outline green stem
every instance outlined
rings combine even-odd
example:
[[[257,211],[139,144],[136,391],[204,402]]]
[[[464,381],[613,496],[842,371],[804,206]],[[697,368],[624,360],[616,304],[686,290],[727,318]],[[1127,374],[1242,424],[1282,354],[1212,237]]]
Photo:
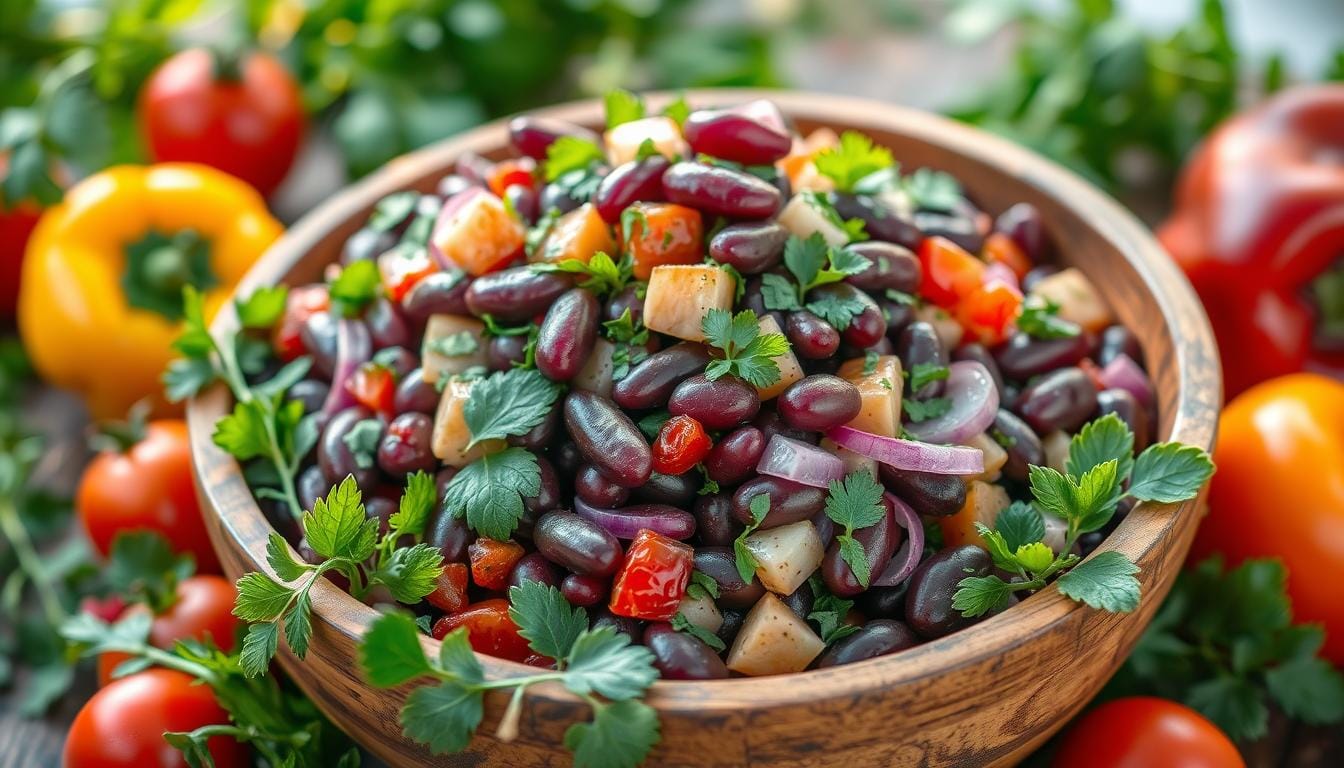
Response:
[[[293,517],[298,520],[303,514],[302,504],[298,500],[294,477],[296,473],[298,457],[294,457],[294,462],[287,461],[276,430],[273,408],[269,400],[258,400],[249,386],[237,360],[235,346],[229,343],[227,351],[211,338],[221,365],[223,377],[239,402],[257,402],[267,414],[263,421],[268,443],[268,457],[276,468],[280,481],[281,489]]]
[[[59,626],[67,618],[67,614],[45,568],[42,565],[40,558],[26,529],[18,516],[18,510],[11,496],[0,497],[0,530],[9,541],[19,562],[20,568],[27,574],[37,593],[46,619],[53,626]]]

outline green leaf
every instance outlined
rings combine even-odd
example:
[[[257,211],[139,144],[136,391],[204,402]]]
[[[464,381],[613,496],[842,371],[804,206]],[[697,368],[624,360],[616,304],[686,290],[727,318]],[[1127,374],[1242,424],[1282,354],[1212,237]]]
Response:
[[[1042,542],[1039,541],[1020,545],[1014,552],[1014,558],[1019,563],[1030,573],[1040,573],[1052,564],[1055,559],[1055,554],[1049,547]]]
[[[962,194],[960,183],[950,174],[926,168],[921,168],[902,179],[902,187],[917,209],[933,211],[951,211],[961,202]]]
[[[606,93],[604,99],[606,119],[606,126],[608,130],[623,124],[644,118],[646,113],[646,107],[641,97],[624,89],[612,89]]]
[[[423,534],[425,526],[437,500],[437,494],[434,478],[424,471],[417,471],[407,477],[406,489],[400,500],[398,511],[391,515],[388,522],[391,528],[404,533],[418,536]]]
[[[953,596],[952,607],[966,617],[972,618],[1006,609],[1014,587],[997,576],[992,575],[983,577],[967,577],[958,582],[957,589]]]
[[[476,335],[470,331],[465,330],[429,340],[426,345],[427,349],[436,354],[447,357],[459,357],[469,355],[477,351],[479,347]]]
[[[1130,476],[1134,464],[1133,457],[1134,436],[1127,426],[1114,412],[1085,424],[1071,440],[1066,467],[1068,474],[1078,477],[1111,459],[1117,462],[1116,477],[1122,481]]]
[[[1044,304],[1029,302],[1023,306],[1022,310],[1016,321],[1017,328],[1022,332],[1034,338],[1043,339],[1055,339],[1077,337],[1081,332],[1081,328],[1075,323],[1058,317],[1059,305],[1049,301]]]
[[[739,576],[745,584],[750,584],[755,578],[755,572],[760,565],[746,543],[745,534],[735,539],[734,544],[735,565]]]
[[[534,652],[552,659],[560,660],[567,657],[576,640],[588,627],[587,613],[581,608],[571,606],[557,588],[537,581],[527,581],[510,589],[508,594],[510,602],[509,614]]]
[[[839,548],[839,553],[844,562],[849,565],[856,579],[862,587],[866,589],[870,583],[871,574],[865,551],[862,545],[850,535],[842,534],[836,538]]]
[[[483,692],[475,687],[456,680],[447,680],[433,686],[418,687],[410,693],[401,712],[400,719],[405,737],[427,746],[434,755],[466,749],[483,716]]]
[[[855,470],[840,480],[832,480],[829,484],[825,509],[827,516],[848,533],[877,524],[886,515],[886,508],[882,498],[885,489],[867,471]]]
[[[733,315],[726,310],[710,309],[702,319],[701,328],[709,344],[723,351],[723,359],[713,361],[706,369],[706,377],[713,381],[731,373],[759,388],[767,387],[779,380],[780,372],[774,359],[788,351],[789,345],[783,334],[773,333],[763,335],[759,334],[759,322],[754,312],[748,309]]]
[[[463,411],[463,416],[472,436],[468,449],[486,440],[499,439],[526,434],[547,417],[559,394],[559,389],[535,369],[514,368],[507,371],[497,372],[475,383]]]
[[[693,637],[716,651],[720,652],[726,649],[726,645],[717,635],[702,627],[693,623],[682,613],[678,611],[670,622],[673,629]]]
[[[222,418],[216,423],[212,438],[216,445],[238,459],[244,461],[267,455],[270,451],[270,444],[266,429],[266,425],[268,417],[259,401],[248,401],[236,402],[232,412]]]
[[[1150,446],[1135,461],[1129,494],[1141,500],[1171,503],[1193,498],[1213,473],[1214,467],[1208,453],[1197,447],[1175,443],[1161,443]]]
[[[894,161],[890,150],[876,146],[868,136],[855,131],[844,131],[837,146],[825,148],[816,154],[814,161],[817,171],[833,180],[838,191],[845,192],[852,191],[861,178],[893,166]]]
[[[1070,475],[1069,480],[1073,498],[1073,511],[1071,516],[1066,518],[1075,524],[1076,530],[1083,533],[1099,530],[1111,519],[1120,498],[1120,484],[1117,475],[1117,462],[1113,459],[1096,465],[1083,474],[1075,486]]]
[[[660,730],[656,711],[644,703],[635,701],[619,701],[597,707],[592,723],[575,723],[566,730],[563,738],[565,746],[574,753],[573,768],[636,768],[643,763],[651,749],[660,741]]]
[[[523,498],[534,496],[541,490],[540,472],[535,455],[525,449],[514,447],[495,454],[485,456],[469,464],[455,475],[445,492],[444,505],[447,511],[457,517],[465,517],[470,527],[480,534],[496,540],[507,540],[515,529],[524,512]]]
[[[677,124],[679,128],[683,127],[691,111],[691,109],[686,99],[684,94],[679,93],[676,99],[667,105],[663,111],[663,115],[669,117]]]
[[[382,688],[397,686],[417,678],[431,674],[432,669],[420,643],[420,634],[414,620],[404,613],[394,612],[381,615],[370,624],[360,641],[358,649],[360,666],[366,678],[371,685]]]
[[[288,607],[295,593],[293,588],[276,582],[261,572],[249,572],[237,580],[236,585],[238,593],[232,613],[245,622],[267,622],[276,620]]]
[[[623,700],[637,698],[657,679],[658,673],[653,664],[654,656],[645,646],[631,645],[630,637],[607,626],[601,626],[581,633],[574,641],[569,655],[564,684],[567,689],[578,695],[586,695],[594,692],[612,700]]]
[[[783,257],[784,265],[795,278],[800,286],[805,288],[813,285],[818,275],[829,259],[829,249],[823,236],[817,231],[805,239],[791,235],[786,242]]]
[[[1332,724],[1344,720],[1344,675],[1324,660],[1313,657],[1291,659],[1265,673],[1266,686],[1272,697],[1289,716],[1313,724]]]
[[[950,368],[936,363],[920,362],[912,366],[909,372],[910,392],[917,392],[921,390],[927,385],[937,381],[946,380],[950,374]]]
[[[1185,703],[1205,716],[1235,740],[1255,740],[1267,733],[1268,711],[1262,692],[1249,682],[1232,676],[1221,676],[1216,678],[1197,683],[1191,687],[1185,699]]]
[[[418,543],[412,546],[394,549],[385,563],[370,578],[386,586],[397,601],[404,604],[413,605],[432,592],[443,569],[443,557],[439,548],[423,543]]]
[[[317,554],[325,558],[346,558],[356,562],[361,562],[369,557],[375,545],[378,532],[378,520],[367,518],[359,487],[352,475],[347,475],[345,479],[329,493],[325,500],[319,499],[315,501],[312,510],[304,513],[302,520],[305,535],[309,544]]]
[[[308,648],[311,635],[311,603],[308,591],[304,590],[298,593],[292,609],[284,618],[284,625],[285,639],[291,650],[300,659],[305,658]]]
[[[1000,511],[995,521],[995,529],[1003,538],[1006,548],[1013,551],[1025,544],[1042,541],[1045,534],[1044,520],[1039,510],[1027,502],[1015,501],[1008,507]]]
[[[438,665],[441,670],[463,681],[474,683],[484,682],[484,670],[469,641],[469,631],[464,627],[459,627],[451,632],[441,641]]]
[[[390,232],[407,220],[415,211],[420,195],[415,190],[405,190],[388,195],[382,198],[375,204],[375,208],[365,224],[367,228],[380,232]]]
[[[952,402],[949,397],[936,397],[925,400],[905,399],[903,405],[905,415],[911,422],[918,423],[943,416],[951,410]]]
[[[654,440],[661,430],[663,425],[671,418],[671,414],[665,410],[658,410],[650,413],[640,418],[637,424],[641,432],[650,440]]]
[[[1014,548],[1009,547],[1003,536],[996,531],[990,529],[982,523],[976,521],[974,525],[977,531],[981,536],[995,566],[1002,570],[1010,572],[1019,572],[1024,566],[1017,561]]]
[[[1061,593],[1075,600],[1083,602],[1094,608],[1111,612],[1127,613],[1137,609],[1140,598],[1140,584],[1134,576],[1140,569],[1121,553],[1114,551],[1102,551],[1078,564],[1057,579],[1056,583]]]
[[[382,294],[381,276],[375,262],[371,260],[359,260],[346,265],[335,279],[331,281],[329,288],[330,298],[334,308],[344,317],[351,318],[358,316],[370,304]]]
[[[610,295],[621,291],[633,278],[633,258],[627,253],[617,262],[604,252],[599,251],[593,254],[588,261],[572,258],[557,261],[534,263],[531,267],[532,271],[544,274],[550,273],[573,274],[582,276],[577,286],[601,295]],[[642,213],[637,208],[628,208],[623,216],[627,219],[636,214],[635,218],[642,219]]]
[[[797,287],[782,275],[771,273],[766,273],[761,276],[761,294],[763,303],[766,309],[780,311],[792,311],[801,309],[798,299]]]
[[[264,286],[257,289],[244,300],[236,300],[235,304],[240,324],[245,328],[257,330],[270,330],[284,314],[288,293],[288,286],[278,285],[269,287]]]
[[[813,606],[806,619],[816,623],[822,640],[828,646],[849,635],[858,631],[859,627],[846,623],[847,616],[854,605],[854,601],[841,599],[828,591],[820,577],[815,574],[808,579],[814,595]]]
[[[720,589],[717,581],[700,570],[693,570],[686,594],[693,599],[717,599],[720,595]]]
[[[279,625],[273,622],[251,624],[244,639],[239,659],[240,667],[246,677],[259,677],[267,673],[271,659],[275,656],[278,647]]]
[[[865,302],[857,298],[836,294],[828,294],[824,295],[812,294],[817,297],[807,302],[806,308],[814,314],[823,319],[838,330],[843,332],[848,329],[853,319],[863,313],[868,306]]]
[[[218,379],[219,375],[213,363],[207,358],[180,358],[172,361],[161,378],[165,391],[165,396],[171,403],[178,403],[196,395],[203,389]]]
[[[605,154],[597,144],[587,139],[571,136],[561,136],[547,148],[547,153],[543,168],[545,177],[548,182],[554,182],[566,174],[577,171],[586,172],[592,165],[605,161]]]
[[[117,593],[130,598],[144,600],[153,611],[164,611],[176,601],[177,583],[194,573],[194,563],[190,555],[180,555],[174,552],[166,539],[159,532],[141,531],[121,531],[114,537],[107,567],[104,573],[109,586]]]

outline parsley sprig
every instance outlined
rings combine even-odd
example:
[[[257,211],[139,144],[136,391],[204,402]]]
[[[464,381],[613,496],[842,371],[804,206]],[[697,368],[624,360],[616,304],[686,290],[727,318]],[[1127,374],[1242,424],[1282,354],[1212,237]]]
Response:
[[[759,388],[769,387],[780,379],[781,373],[775,358],[789,351],[790,345],[782,333],[761,334],[757,317],[752,310],[744,310],[734,315],[727,310],[710,309],[702,319],[701,328],[707,343],[721,351],[724,357],[710,361],[704,374],[712,381],[727,375],[734,375]]]
[[[429,677],[435,681],[412,690],[399,716],[405,735],[437,754],[465,750],[482,719],[485,693],[492,690],[511,690],[511,699],[495,736],[505,742],[517,737],[525,689],[535,684],[554,680],[588,703],[593,711],[592,721],[572,724],[564,733],[564,743],[573,753],[575,766],[635,768],[661,738],[655,710],[638,700],[658,676],[651,652],[609,627],[589,628],[585,610],[570,605],[556,588],[533,581],[510,588],[510,616],[535,653],[555,660],[557,669],[521,677],[487,680],[483,667],[472,651],[466,628],[456,629],[443,638],[437,660],[427,657],[421,644],[421,634],[412,617],[398,613],[385,614],[373,622],[359,645],[360,665],[371,685],[388,688]]]
[[[1009,582],[995,575],[962,579],[954,596],[952,605],[968,618],[1003,609],[1014,591],[1042,589],[1053,578],[1062,594],[1098,609],[1126,613],[1138,607],[1140,596],[1136,565],[1118,551],[1102,551],[1080,563],[1078,556],[1069,553],[1080,535],[1101,529],[1110,521],[1120,500],[1127,495],[1139,500],[1171,503],[1194,497],[1213,472],[1213,464],[1204,450],[1176,443],[1155,443],[1137,457],[1133,459],[1133,434],[1115,414],[1109,414],[1084,426],[1071,442],[1065,473],[1033,464],[1028,475],[1034,503],[1016,503],[999,513],[993,530],[979,523],[975,524],[997,568],[1017,575],[1019,581]],[[1042,510],[1066,521],[1065,544],[1058,555],[1045,546]]]
[[[757,529],[762,524],[770,509],[771,503],[769,495],[763,492],[752,497],[749,501],[749,511],[752,519],[734,541],[734,550],[735,564],[739,575],[744,583],[750,584],[755,577],[756,570],[759,566],[759,562],[746,542],[747,537]]]
[[[818,151],[813,161],[818,172],[834,180],[837,191],[853,192],[860,179],[894,165],[892,153],[886,148],[875,145],[870,137],[856,131],[846,131],[841,134],[838,145]]]
[[[587,175],[595,165],[602,163],[606,158],[601,148],[591,140],[572,136],[562,136],[555,140],[547,149],[546,157],[543,164],[543,172],[547,182],[555,182],[568,174],[577,172]]]
[[[647,344],[650,332],[643,325],[642,321],[633,319],[627,307],[620,317],[602,324],[607,337],[614,345],[612,356],[612,381],[618,381],[624,378],[633,366],[637,365],[648,357]]]
[[[848,328],[853,318],[864,311],[866,305],[861,301],[832,294],[817,294],[808,300],[809,293],[815,288],[843,281],[847,276],[858,274],[872,266],[870,260],[846,248],[830,248],[820,233],[813,233],[807,240],[792,235],[786,242],[783,259],[785,267],[794,277],[796,284],[782,275],[771,273],[762,275],[762,298],[766,309],[781,311],[793,311],[805,308],[842,331]]]
[[[849,565],[860,585],[866,589],[869,585],[871,577],[870,567],[862,545],[852,535],[858,530],[876,525],[887,512],[882,499],[883,488],[868,471],[858,470],[847,475],[841,480],[832,480],[829,484],[829,491],[825,506],[825,512],[830,519],[845,530],[836,537],[841,558]]]
[[[618,292],[631,282],[633,275],[633,258],[627,254],[617,261],[604,252],[597,252],[586,262],[579,259],[567,259],[557,262],[541,262],[533,264],[531,268],[534,272],[572,274],[581,276],[577,286],[601,295],[611,295]]]
[[[1060,305],[1051,301],[1041,302],[1030,299],[1023,307],[1016,323],[1019,330],[1035,338],[1044,339],[1070,338],[1079,335],[1081,329],[1077,324],[1059,317]]]
[[[382,279],[376,264],[371,260],[364,259],[355,261],[344,267],[340,272],[329,284],[329,293],[333,309],[345,317],[358,317],[373,302],[383,294]]]
[[[829,591],[821,577],[817,573],[808,578],[814,598],[813,606],[806,619],[816,624],[821,638],[827,647],[858,631],[859,625],[847,623],[848,614],[854,605],[854,601],[840,598]]]
[[[389,516],[387,533],[379,536],[379,519],[366,517],[361,492],[352,475],[348,476],[323,499],[319,499],[301,521],[308,544],[324,560],[316,565],[295,560],[281,535],[272,531],[267,542],[267,559],[278,580],[259,572],[247,573],[237,581],[238,596],[232,613],[250,624],[241,649],[240,667],[247,676],[262,675],[277,651],[281,626],[290,650],[301,659],[306,656],[311,636],[311,588],[328,570],[340,573],[349,580],[351,594],[361,600],[374,585],[382,585],[401,603],[415,603],[431,592],[443,569],[442,554],[437,548],[421,543],[399,548],[396,541],[406,535],[419,539],[435,503],[434,479],[423,471],[410,475],[397,512]]]

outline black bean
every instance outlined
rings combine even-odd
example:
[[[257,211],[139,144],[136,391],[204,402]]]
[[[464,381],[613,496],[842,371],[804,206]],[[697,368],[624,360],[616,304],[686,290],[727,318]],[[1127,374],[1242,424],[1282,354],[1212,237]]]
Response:
[[[654,665],[664,679],[679,680],[720,679],[729,677],[729,671],[721,657],[701,641],[689,634],[676,631],[668,622],[651,623],[644,631],[643,642],[654,656]]]

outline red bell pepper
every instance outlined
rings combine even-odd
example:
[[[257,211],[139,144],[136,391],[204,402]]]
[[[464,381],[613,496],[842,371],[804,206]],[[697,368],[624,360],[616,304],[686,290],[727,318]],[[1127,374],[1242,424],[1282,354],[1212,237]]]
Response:
[[[467,627],[470,645],[477,652],[515,661],[536,664],[538,661],[527,640],[522,637],[518,628],[509,614],[509,601],[500,597],[476,602],[460,612],[442,617],[432,627],[432,636],[440,640],[459,627]]]
[[[1344,85],[1323,85],[1291,89],[1221,125],[1195,154],[1183,172],[1176,194],[1176,211],[1157,234],[1187,274],[1205,304],[1221,349],[1226,388],[1229,398],[1257,382],[1299,370],[1312,370],[1344,378],[1344,160]]]
[[[627,551],[625,559],[616,577],[608,607],[614,614],[643,620],[666,621],[674,617],[687,589],[693,568],[693,550],[688,545],[647,529],[639,531]]]

